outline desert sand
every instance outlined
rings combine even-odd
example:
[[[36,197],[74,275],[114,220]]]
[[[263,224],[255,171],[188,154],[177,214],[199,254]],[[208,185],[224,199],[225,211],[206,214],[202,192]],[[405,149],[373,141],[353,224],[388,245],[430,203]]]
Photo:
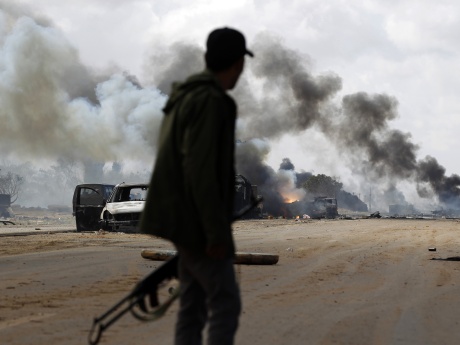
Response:
[[[243,302],[243,310],[235,344],[456,344],[460,342],[460,307],[460,262],[430,259],[460,256],[460,224],[457,220],[381,219],[298,220],[284,219],[239,221],[233,224],[238,251],[279,254],[279,263],[271,266],[236,266]],[[41,234],[26,236],[6,236],[0,238],[0,344],[85,344],[93,317],[102,313],[131,290],[136,282],[160,264],[140,257],[141,249],[173,249],[168,242],[140,234],[94,233]],[[150,323],[139,322],[127,314],[105,332],[99,344],[172,344],[177,301],[161,320]]]

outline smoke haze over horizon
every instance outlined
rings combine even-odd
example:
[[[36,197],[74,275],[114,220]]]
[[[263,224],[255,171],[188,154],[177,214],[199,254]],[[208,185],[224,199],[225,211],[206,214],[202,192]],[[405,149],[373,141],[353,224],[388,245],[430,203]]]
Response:
[[[25,7],[0,4],[0,105],[0,119],[5,125],[0,128],[0,142],[4,161],[30,162],[51,161],[50,168],[59,166],[60,175],[69,166],[79,171],[67,188],[76,181],[100,180],[102,176],[121,178],[134,173],[131,178],[146,178],[153,162],[157,135],[162,115],[161,111],[172,81],[180,80],[203,67],[202,48],[193,43],[173,42],[165,49],[154,51],[145,62],[150,86],[142,86],[136,77],[115,67],[99,73],[82,64],[76,49],[50,20],[34,14]],[[344,80],[334,72],[314,73],[311,64],[311,58],[286,46],[280,38],[267,32],[261,32],[249,43],[257,56],[246,63],[246,71],[233,94],[239,106],[237,161],[238,172],[246,176],[266,198],[266,204],[279,205],[289,198],[303,198],[303,190],[297,187],[297,174],[291,169],[277,169],[268,165],[267,160],[273,144],[282,137],[315,131],[321,133],[341,158],[332,164],[350,171],[357,185],[374,185],[374,203],[382,205],[405,200],[398,188],[399,183],[407,182],[413,185],[420,198],[436,198],[445,205],[460,208],[460,178],[456,175],[446,176],[445,169],[432,157],[418,158],[420,146],[413,142],[411,134],[392,128],[391,124],[398,116],[398,101],[396,97],[381,93],[358,92],[341,96]],[[305,155],[314,155],[314,151],[305,150]],[[305,142],[305,146],[315,147],[315,143]],[[363,189],[354,192],[365,194]]]

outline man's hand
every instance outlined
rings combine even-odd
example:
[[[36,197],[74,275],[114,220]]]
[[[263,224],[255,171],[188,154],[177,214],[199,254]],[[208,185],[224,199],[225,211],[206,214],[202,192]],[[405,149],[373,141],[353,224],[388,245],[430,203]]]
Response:
[[[221,260],[225,258],[228,254],[228,246],[224,244],[216,244],[208,247],[206,252],[207,256],[213,259],[217,260]]]

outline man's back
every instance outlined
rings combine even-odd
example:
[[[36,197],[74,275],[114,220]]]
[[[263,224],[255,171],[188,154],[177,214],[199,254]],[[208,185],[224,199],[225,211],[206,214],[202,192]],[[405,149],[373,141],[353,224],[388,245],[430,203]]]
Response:
[[[147,200],[146,209],[150,210],[143,220],[142,229],[146,232],[166,238],[193,251],[204,252],[207,243],[227,242],[233,249],[230,225],[232,216],[234,181],[234,164],[233,159],[236,107],[233,101],[218,84],[211,72],[206,71],[188,78],[184,83],[175,85],[170,98],[164,109],[165,113],[161,129],[155,169],[151,181],[152,198]]]

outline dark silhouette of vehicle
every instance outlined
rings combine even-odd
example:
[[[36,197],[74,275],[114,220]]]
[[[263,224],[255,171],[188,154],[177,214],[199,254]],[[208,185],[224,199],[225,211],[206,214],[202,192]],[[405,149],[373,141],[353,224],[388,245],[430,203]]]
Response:
[[[250,183],[248,179],[241,175],[235,175],[235,183],[234,206],[234,214],[238,214],[242,210],[253,204],[255,199],[259,197],[257,194],[257,186]],[[262,213],[262,205],[258,205],[260,206],[255,207],[249,212],[242,216],[241,219],[256,218],[260,218]]]
[[[11,195],[9,194],[0,194],[0,217],[4,217],[6,218],[14,216],[11,207]]]
[[[103,209],[115,186],[111,184],[82,184],[75,187],[73,198],[73,215],[76,219],[76,225],[77,231],[95,231],[100,229],[99,221],[102,210]]]

